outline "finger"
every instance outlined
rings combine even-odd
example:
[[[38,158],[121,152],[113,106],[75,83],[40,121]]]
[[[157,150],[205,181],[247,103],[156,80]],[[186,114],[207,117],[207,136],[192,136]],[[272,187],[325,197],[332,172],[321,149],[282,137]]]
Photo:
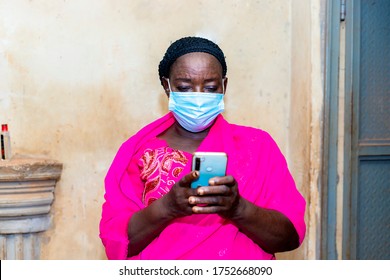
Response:
[[[184,176],[178,183],[179,186],[184,187],[190,187],[191,182],[195,180],[199,175],[199,171],[192,171]]]
[[[208,196],[204,197],[194,196],[190,196],[188,200],[189,204],[192,205],[208,205],[206,206],[215,205],[226,205],[227,203],[226,197],[222,196]]]
[[[226,210],[225,208],[227,207],[219,206],[212,205],[214,206],[193,206],[192,208],[192,212],[195,214],[210,214],[219,213],[224,211]]]
[[[209,184],[210,186],[221,185],[225,185],[229,187],[236,185],[236,181],[233,176],[229,175],[228,176],[216,177],[214,177],[209,180]]]
[[[227,196],[232,194],[232,192],[231,188],[225,185],[217,185],[213,186],[201,187],[197,188],[197,194],[201,196],[212,195],[223,195]]]

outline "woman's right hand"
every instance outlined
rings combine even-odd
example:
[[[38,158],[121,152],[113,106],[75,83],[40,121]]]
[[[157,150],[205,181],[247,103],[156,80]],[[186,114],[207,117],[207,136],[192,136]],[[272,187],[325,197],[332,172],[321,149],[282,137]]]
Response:
[[[192,171],[184,176],[181,180],[174,184],[170,191],[163,197],[165,206],[168,214],[169,213],[172,218],[176,218],[186,216],[193,214],[192,208],[194,206],[190,204],[188,200],[190,196],[196,196],[196,189],[191,188],[191,182],[195,180],[199,175],[199,171]]]

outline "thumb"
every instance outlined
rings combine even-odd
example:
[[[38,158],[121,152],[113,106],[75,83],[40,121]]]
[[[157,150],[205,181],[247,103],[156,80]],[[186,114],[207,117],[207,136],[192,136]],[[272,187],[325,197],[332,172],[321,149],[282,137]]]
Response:
[[[178,183],[179,186],[182,187],[186,187],[186,188],[190,187],[191,182],[195,180],[195,179],[199,177],[199,171],[191,171],[191,172],[185,175]]]

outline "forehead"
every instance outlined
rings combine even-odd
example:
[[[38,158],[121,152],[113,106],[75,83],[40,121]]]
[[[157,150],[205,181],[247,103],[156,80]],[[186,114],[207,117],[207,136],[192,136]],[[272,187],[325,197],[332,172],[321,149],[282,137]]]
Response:
[[[170,71],[170,75],[207,75],[205,74],[222,76],[222,67],[220,63],[214,56],[207,53],[199,52],[195,52],[193,53],[189,53],[179,57],[172,65]]]

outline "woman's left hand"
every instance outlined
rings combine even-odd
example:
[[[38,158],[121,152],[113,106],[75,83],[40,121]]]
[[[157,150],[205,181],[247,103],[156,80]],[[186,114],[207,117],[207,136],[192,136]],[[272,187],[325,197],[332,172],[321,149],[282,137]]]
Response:
[[[234,177],[230,176],[219,177],[215,177],[209,180],[209,186],[202,186],[197,189],[197,196],[190,196],[188,200],[191,205],[193,205],[192,209],[193,213],[200,214],[211,214],[213,213],[218,214],[224,218],[231,219],[236,215],[240,200],[240,196],[238,190],[238,186],[236,181]]]

